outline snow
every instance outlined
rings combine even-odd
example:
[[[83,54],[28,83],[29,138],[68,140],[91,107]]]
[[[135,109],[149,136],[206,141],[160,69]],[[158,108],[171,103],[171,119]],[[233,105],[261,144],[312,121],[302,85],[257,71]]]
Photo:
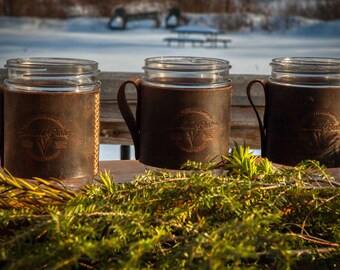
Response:
[[[196,33],[205,33],[212,34],[210,33],[217,34],[220,32],[218,29],[210,27],[203,26],[191,25],[182,25],[184,26],[180,26],[175,29],[176,32],[183,33],[189,32]]]
[[[230,32],[221,36],[232,40],[228,48],[220,48],[214,49],[206,46],[193,48],[188,43],[185,47],[169,46],[162,40],[169,36],[176,36],[176,34],[164,28],[153,28],[153,21],[135,22],[128,23],[128,30],[111,30],[106,26],[110,18],[75,18],[66,20],[27,18],[0,17],[0,66],[4,65],[8,58],[42,56],[84,58],[98,61],[101,70],[106,71],[141,72],[145,57],[168,55],[180,55],[214,57],[230,60],[232,66],[231,73],[240,74],[270,74],[269,62],[275,57],[290,56],[340,57],[340,20],[328,22],[320,22],[310,23],[297,29],[292,29],[282,33],[266,33],[262,31],[250,32]]]
[[[135,22],[129,23],[127,30],[110,30],[107,26],[110,18],[75,18],[66,20],[27,18],[0,17],[0,67],[3,67],[7,59],[21,57],[60,57],[83,58],[98,61],[101,71],[141,72],[145,58],[154,56],[177,55],[214,57],[229,60],[232,66],[231,73],[236,74],[270,74],[270,68],[269,64],[272,58],[294,56],[335,57],[340,58],[340,20],[327,22],[317,21],[308,21],[308,23],[301,23],[299,28],[294,28],[284,31],[269,33],[254,28],[256,32],[243,31],[226,33],[220,37],[233,40],[227,48],[192,47],[188,43],[185,47],[169,46],[162,40],[166,37],[178,35],[163,27],[155,29],[152,21]],[[101,159],[106,159],[107,155],[101,154]],[[113,159],[120,159],[116,155]]]
[[[298,28],[296,28],[290,31],[289,32],[290,35],[300,37],[316,37],[323,38],[336,37],[340,38],[340,19],[328,22],[321,22],[314,24],[309,24],[305,26]],[[340,45],[338,42],[338,46]]]

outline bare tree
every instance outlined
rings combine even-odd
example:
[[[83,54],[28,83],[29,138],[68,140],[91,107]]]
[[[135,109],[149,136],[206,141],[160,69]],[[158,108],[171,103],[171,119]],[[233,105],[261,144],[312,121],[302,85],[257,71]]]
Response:
[[[9,16],[13,15],[12,14],[12,1],[10,0],[3,0],[3,9],[4,15]]]
[[[318,1],[317,4],[316,9],[315,16],[321,19],[328,20],[339,19],[340,17],[340,1],[338,0],[324,0],[322,1]]]
[[[231,1],[229,0],[225,0],[225,11],[226,13],[230,13],[231,9]]]

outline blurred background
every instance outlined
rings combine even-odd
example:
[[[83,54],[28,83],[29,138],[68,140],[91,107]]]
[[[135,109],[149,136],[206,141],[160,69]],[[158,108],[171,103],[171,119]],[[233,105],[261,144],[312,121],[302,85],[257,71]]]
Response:
[[[302,18],[309,19],[332,20],[340,18],[340,0],[232,0],[180,0],[176,1],[172,0],[165,0],[161,1],[151,0],[134,1],[132,0],[107,0],[103,1],[89,0],[0,0],[0,15],[5,16],[30,16],[44,18],[70,18],[80,16],[103,17],[109,17],[114,15],[115,10],[122,7],[129,13],[155,11],[164,16],[168,15],[170,9],[176,7],[184,14],[189,13],[199,14],[200,13],[215,13],[214,20],[209,23],[221,29],[231,31],[240,29],[245,27],[251,29],[260,28],[267,31],[274,31],[285,28],[292,28],[301,23]],[[196,18],[196,20],[204,22],[204,18]]]

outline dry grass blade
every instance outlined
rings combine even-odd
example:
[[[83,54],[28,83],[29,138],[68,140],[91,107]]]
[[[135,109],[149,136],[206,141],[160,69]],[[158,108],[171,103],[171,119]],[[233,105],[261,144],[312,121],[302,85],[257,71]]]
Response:
[[[320,245],[324,245],[334,247],[340,248],[340,244],[331,242],[320,238],[308,235],[300,234],[290,233],[290,235],[306,240],[309,242],[312,242]]]
[[[77,196],[77,192],[67,189],[59,180],[53,180],[53,183],[40,178],[35,178],[32,180],[28,180],[14,177],[9,173],[7,171],[8,177],[0,173],[0,208],[11,209],[19,209],[23,208],[40,210],[44,209],[48,205],[54,205],[66,202]]]

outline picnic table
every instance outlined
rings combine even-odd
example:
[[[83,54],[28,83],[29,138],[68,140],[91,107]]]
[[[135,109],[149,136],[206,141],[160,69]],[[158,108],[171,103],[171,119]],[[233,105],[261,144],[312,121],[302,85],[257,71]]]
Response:
[[[178,42],[178,45],[182,45],[187,42],[191,42],[193,46],[197,43],[202,45],[204,42],[209,43],[211,47],[216,48],[218,43],[222,43],[224,46],[226,48],[231,39],[221,38],[220,35],[225,33],[217,29],[210,27],[191,25],[186,25],[182,26],[179,26],[172,31],[177,34],[177,38],[173,37],[168,37],[163,40],[167,41],[169,46],[171,45],[171,42]],[[206,37],[203,39],[197,36],[202,36]],[[194,35],[194,37],[191,36]]]

